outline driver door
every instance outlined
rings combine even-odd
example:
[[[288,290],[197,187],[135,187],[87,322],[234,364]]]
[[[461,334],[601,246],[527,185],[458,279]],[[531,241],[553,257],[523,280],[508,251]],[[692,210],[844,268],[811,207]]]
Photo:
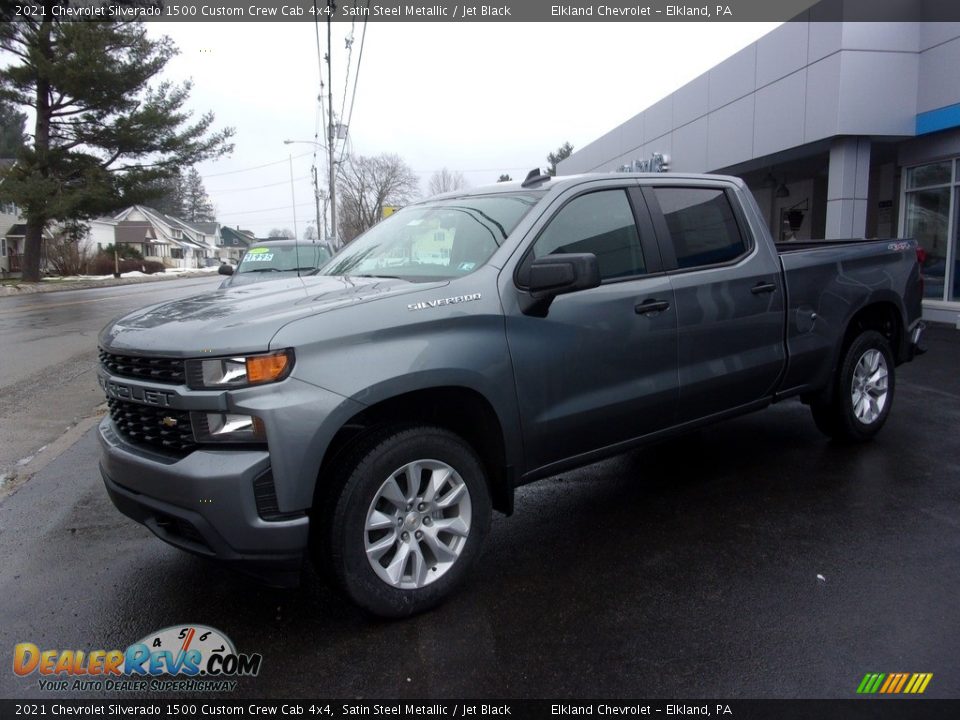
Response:
[[[670,282],[661,272],[659,254],[644,199],[635,185],[621,181],[609,181],[578,188],[559,200],[560,207],[530,231],[534,238],[514,277],[502,274],[501,288],[506,316],[506,331],[514,372],[527,464],[526,473],[673,425],[678,393],[677,360],[677,316]],[[594,252],[600,266],[601,286],[555,297],[545,318],[523,315],[517,304],[517,284],[521,285],[525,264],[549,254]]]

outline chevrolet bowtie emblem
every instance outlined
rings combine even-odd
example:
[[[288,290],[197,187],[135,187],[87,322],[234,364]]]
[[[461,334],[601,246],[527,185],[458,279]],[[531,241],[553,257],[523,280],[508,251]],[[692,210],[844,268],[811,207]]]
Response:
[[[161,424],[168,428],[172,428],[178,426],[178,420],[170,416],[166,416],[161,419]]]

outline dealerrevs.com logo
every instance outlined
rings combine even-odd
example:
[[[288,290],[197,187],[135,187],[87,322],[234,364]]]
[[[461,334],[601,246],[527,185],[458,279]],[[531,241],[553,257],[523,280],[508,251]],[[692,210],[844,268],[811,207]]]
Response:
[[[168,627],[148,635],[125,649],[101,650],[43,649],[30,642],[19,643],[14,647],[13,672],[22,678],[37,674],[39,689],[45,691],[179,691],[192,692],[213,691],[222,692],[236,689],[238,677],[254,677],[260,672],[262,655],[238,653],[230,639],[223,632],[207,626],[193,624]]]

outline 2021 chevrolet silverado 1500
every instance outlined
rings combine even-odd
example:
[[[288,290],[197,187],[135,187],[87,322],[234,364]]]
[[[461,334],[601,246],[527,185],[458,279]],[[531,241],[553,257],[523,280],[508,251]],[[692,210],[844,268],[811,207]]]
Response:
[[[810,405],[816,425],[834,439],[870,439],[884,424],[893,402],[895,367],[921,351],[921,283],[914,241],[857,241],[775,244],[749,191],[739,179],[718,176],[617,174],[552,178],[531,175],[526,181],[454,193],[409,206],[374,227],[337,254],[316,275],[224,289],[142,309],[112,322],[100,335],[100,379],[111,409],[99,428],[102,476],[115,506],[176,547],[239,564],[277,583],[296,583],[306,553],[356,602],[374,613],[396,617],[432,607],[461,580],[480,551],[494,509],[511,513],[514,487],[634,446],[797,397]]]

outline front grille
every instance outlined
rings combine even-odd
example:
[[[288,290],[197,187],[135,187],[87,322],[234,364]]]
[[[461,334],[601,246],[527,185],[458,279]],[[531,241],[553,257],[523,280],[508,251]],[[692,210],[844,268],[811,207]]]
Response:
[[[160,408],[109,398],[108,405],[111,418],[118,432],[131,443],[157,449],[165,452],[183,456],[195,449],[197,445],[194,439],[188,412],[164,408]]]
[[[113,375],[169,384],[183,384],[185,380],[184,361],[180,359],[159,357],[149,357],[115,354],[100,349],[99,354],[99,359],[102,366]]]

